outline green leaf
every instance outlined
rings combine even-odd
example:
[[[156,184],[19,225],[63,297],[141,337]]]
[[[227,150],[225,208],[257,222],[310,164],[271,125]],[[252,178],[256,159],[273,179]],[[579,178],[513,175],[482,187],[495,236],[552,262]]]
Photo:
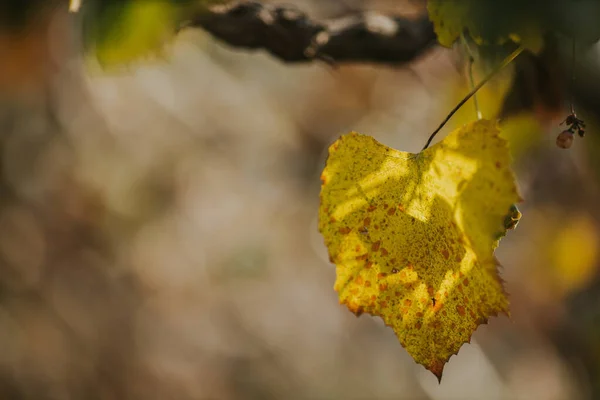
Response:
[[[600,24],[596,23],[600,15],[600,0],[556,0],[550,1],[530,0],[429,0],[427,7],[440,43],[449,48],[463,32],[468,33],[477,44],[498,45],[510,41],[521,44],[527,49],[537,52],[542,48],[544,35],[550,33],[558,33],[584,44],[590,44],[600,39]]]
[[[103,66],[111,66],[129,63],[150,55],[157,55],[161,53],[165,44],[174,36],[177,20],[176,5],[172,2],[156,0],[136,1],[117,1],[113,0],[92,4],[96,7],[89,7],[84,16],[87,44],[92,53]]]

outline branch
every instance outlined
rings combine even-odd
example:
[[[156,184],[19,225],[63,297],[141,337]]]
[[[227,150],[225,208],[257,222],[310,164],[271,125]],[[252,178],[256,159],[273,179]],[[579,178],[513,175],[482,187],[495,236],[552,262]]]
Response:
[[[352,62],[398,64],[411,61],[433,46],[437,41],[432,25],[426,16],[418,19],[412,19],[369,12],[327,20],[320,22],[312,19],[293,6],[264,4],[254,1],[234,1],[224,5],[216,5],[190,19],[181,27],[200,27],[231,46],[249,49],[264,49],[284,62],[295,63],[322,60],[331,63]]]

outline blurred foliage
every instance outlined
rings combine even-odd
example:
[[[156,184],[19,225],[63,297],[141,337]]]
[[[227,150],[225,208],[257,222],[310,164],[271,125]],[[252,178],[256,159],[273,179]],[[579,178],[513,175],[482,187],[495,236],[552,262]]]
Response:
[[[576,210],[567,213],[563,210],[550,206],[546,206],[532,211],[527,218],[531,218],[527,234],[529,248],[523,256],[523,262],[530,264],[527,272],[529,280],[543,282],[539,287],[532,287],[532,296],[541,302],[557,302],[576,292],[584,289],[592,281],[597,273],[598,255],[598,244],[600,240],[600,233],[594,220],[589,213]]]
[[[160,0],[133,1],[111,0],[113,1],[98,1],[84,4],[82,11],[84,20],[84,33],[87,46],[102,66],[112,66],[126,64],[144,57],[160,54],[165,44],[174,36],[177,24],[176,12],[177,8],[177,3]]]
[[[520,0],[430,0],[427,5],[441,45],[450,46],[466,31],[479,44],[502,44],[508,41],[514,41],[535,52],[539,52],[543,46],[543,39],[546,34],[553,33],[564,35],[581,43],[592,44],[600,38],[600,26],[597,22],[600,12],[600,0],[555,0],[551,1],[537,0],[524,1]]]
[[[181,22],[210,5],[221,3],[225,0],[83,0],[81,10],[83,16],[84,38],[88,52],[104,67],[113,67],[128,64],[149,57],[160,57],[168,44],[172,41]]]
[[[513,160],[519,160],[534,148],[539,145],[547,125],[546,118],[524,110],[508,115],[500,121],[501,131],[501,136],[507,140]],[[505,103],[506,95],[514,84],[514,79],[511,73],[501,73],[490,82],[479,90],[476,96],[479,109],[484,118],[494,118],[499,115]],[[444,102],[449,109],[459,102],[470,89],[466,78],[449,83],[444,95]],[[471,100],[456,113],[448,124],[446,130],[456,129],[473,120],[477,115],[474,100]],[[474,65],[474,74],[478,78],[484,75],[478,65]]]
[[[89,55],[93,57],[104,67],[111,67],[128,64],[144,58],[160,56],[169,42],[173,39],[180,22],[209,5],[220,3],[224,0],[82,0],[78,11],[83,21],[84,44]],[[37,19],[56,9],[68,9],[69,0],[7,0],[0,3],[0,29],[11,31],[29,30],[33,25],[39,23]]]
[[[66,0],[3,0],[0,4],[0,30],[5,31],[20,31],[25,29],[29,26],[30,22],[34,20],[41,15],[45,15],[53,9],[67,4]]]
[[[419,148],[424,135],[469,89],[463,72],[456,74],[448,52],[438,48],[406,70],[344,65],[332,72],[318,65],[289,68],[260,55],[250,56],[215,46],[209,52],[184,37],[171,63],[146,66],[124,74],[88,74],[64,48],[80,37],[78,17],[84,19],[88,54],[95,58],[97,48],[104,64],[134,61],[119,50],[122,45],[139,56],[160,54],[188,7],[204,7],[199,1],[144,2],[83,0],[82,13],[65,18],[68,0],[6,0],[0,2],[0,148],[2,152],[2,206],[0,210],[0,323],[0,397],[10,399],[114,399],[283,398],[293,392],[297,398],[405,398],[409,399],[484,398],[600,399],[600,307],[598,195],[600,148],[597,130],[599,76],[577,76],[576,101],[586,100],[589,135],[566,154],[545,138],[556,126],[522,98],[539,89],[564,79],[559,73],[540,78],[536,67],[523,83],[503,73],[477,95],[485,118],[494,118],[512,85],[518,105],[502,123],[502,136],[509,139],[512,156],[518,160],[519,184],[527,193],[526,218],[500,248],[504,279],[509,280],[513,321],[494,319],[492,329],[480,328],[447,369],[441,386],[414,364],[383,325],[367,317],[357,321],[338,308],[330,290],[333,279],[320,238],[314,234],[318,169],[333,135],[360,124],[390,143]],[[586,15],[563,14],[567,30],[595,26],[594,1],[589,2]],[[477,117],[471,101],[450,121],[449,130]],[[31,86],[44,88],[24,107],[14,92]],[[552,68],[564,61],[564,54],[552,53],[535,61]],[[139,35],[120,24],[121,17],[142,25]],[[598,72],[598,52],[590,50],[589,69]],[[129,10],[111,21],[111,9]],[[326,8],[329,2],[317,0],[313,9]],[[507,46],[489,47],[495,56]],[[476,82],[483,76],[476,61]],[[158,22],[158,10],[169,17]],[[572,2],[581,11],[584,2]],[[309,165],[299,173],[298,164]]]

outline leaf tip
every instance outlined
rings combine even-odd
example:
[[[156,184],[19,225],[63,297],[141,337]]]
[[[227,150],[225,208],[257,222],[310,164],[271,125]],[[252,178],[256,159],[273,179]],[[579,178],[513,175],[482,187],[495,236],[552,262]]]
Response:
[[[445,364],[445,362],[440,360],[436,360],[438,361],[434,361],[431,365],[426,368],[435,375],[438,381],[438,384],[441,384],[441,381]]]

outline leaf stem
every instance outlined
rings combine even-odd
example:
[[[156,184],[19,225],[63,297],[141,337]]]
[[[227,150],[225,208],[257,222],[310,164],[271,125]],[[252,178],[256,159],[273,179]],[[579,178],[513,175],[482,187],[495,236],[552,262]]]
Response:
[[[452,110],[446,117],[438,127],[429,137],[422,151],[428,148],[431,143],[437,134],[445,125],[451,118],[473,95],[499,72],[512,62],[524,49],[522,46],[520,46],[508,56],[491,72],[464,97]]]
[[[468,67],[469,86],[472,91],[475,85],[474,80],[473,67],[475,60],[474,54],[471,49],[463,32],[461,35],[461,40],[464,47],[468,56]],[[477,94],[473,94],[473,100],[475,108],[477,119],[482,119],[483,117],[479,107],[478,101]]]

